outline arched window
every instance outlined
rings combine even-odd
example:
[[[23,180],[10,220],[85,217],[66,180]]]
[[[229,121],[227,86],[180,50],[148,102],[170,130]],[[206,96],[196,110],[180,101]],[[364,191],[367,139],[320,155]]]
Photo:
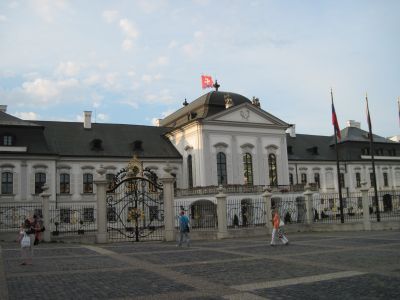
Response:
[[[46,174],[40,172],[35,174],[35,194],[39,194],[43,192],[42,188],[43,186],[46,182]]]
[[[223,152],[219,152],[218,154],[217,152],[217,169],[218,185],[226,185],[227,183],[227,175],[226,160],[226,156]]]
[[[275,186],[279,185],[278,184],[277,172],[276,155],[271,153],[268,157],[269,169],[269,177],[270,185]]]
[[[83,193],[93,193],[93,175],[89,173],[85,173],[84,175],[83,173]]]
[[[66,173],[62,173],[61,175],[60,173],[60,194],[69,194],[70,192],[70,175]]]
[[[2,173],[1,192],[3,194],[9,194],[7,195],[13,194],[13,174],[10,172],[4,172]]]
[[[253,185],[253,177],[252,162],[252,158],[251,154],[247,153],[246,152],[243,156],[244,175],[245,184],[249,185]]]
[[[189,188],[193,188],[193,177],[192,170],[193,172],[192,167],[192,155],[188,155],[187,159],[188,169],[188,186]]]

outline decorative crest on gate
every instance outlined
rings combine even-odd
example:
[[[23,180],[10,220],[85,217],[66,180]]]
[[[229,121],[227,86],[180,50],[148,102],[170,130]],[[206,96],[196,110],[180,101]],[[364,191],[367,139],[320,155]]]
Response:
[[[132,177],[143,176],[143,162],[138,159],[136,154],[135,153],[133,157],[129,162],[127,168],[127,175],[128,177]]]

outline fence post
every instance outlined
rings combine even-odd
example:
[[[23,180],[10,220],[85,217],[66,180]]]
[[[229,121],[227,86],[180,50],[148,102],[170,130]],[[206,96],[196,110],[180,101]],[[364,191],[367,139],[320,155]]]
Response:
[[[312,224],[313,222],[314,215],[313,210],[313,204],[312,197],[313,193],[311,190],[309,185],[305,186],[306,190],[303,194],[305,198],[306,212],[306,223],[308,224]]]
[[[226,194],[223,193],[223,188],[221,184],[217,189],[219,193],[215,196],[217,200],[217,211],[218,225],[218,229],[217,238],[220,239],[226,238],[228,236],[227,227],[227,206],[226,208],[227,202],[227,198]]]
[[[45,229],[43,233],[43,239],[46,243],[51,241],[50,228],[50,215],[49,198],[51,194],[48,191],[49,188],[47,184],[46,184],[42,186],[42,191],[43,191],[40,195],[42,199],[42,215],[43,225]]]
[[[98,175],[95,181],[97,193],[97,226],[96,243],[107,243],[107,214],[106,195],[106,191],[107,181],[105,177],[106,171],[101,164],[99,169],[95,171],[99,174]]]
[[[164,169],[165,172],[163,176],[160,180],[163,184],[164,218],[165,234],[165,238],[164,236],[165,241],[175,241],[174,220],[175,219],[174,212],[174,194],[173,183],[175,179],[170,173],[172,170],[168,163]]]
[[[272,222],[271,224],[272,214],[271,205],[272,193],[267,189],[269,188],[265,188],[263,193],[262,196],[264,198],[265,212],[265,226],[266,226],[268,230],[272,230]]]
[[[367,182],[363,182],[361,183],[362,187],[361,186],[360,190],[362,194],[362,198],[363,214],[363,218],[364,230],[371,230],[370,212],[369,209],[369,202],[368,193],[369,189],[367,186]]]

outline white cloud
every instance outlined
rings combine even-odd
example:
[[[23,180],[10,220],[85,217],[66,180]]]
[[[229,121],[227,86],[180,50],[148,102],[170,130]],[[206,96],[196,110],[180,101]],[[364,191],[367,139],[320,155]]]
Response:
[[[148,74],[144,74],[141,79],[143,79],[141,80],[147,83],[150,83],[154,81],[159,80],[163,77],[162,76],[161,74],[152,75]]]
[[[119,14],[117,10],[105,10],[102,15],[105,20],[107,23],[111,23],[115,21],[118,17]]]
[[[68,2],[65,0],[31,0],[31,6],[32,4],[34,10],[41,18],[47,22],[52,22],[56,19],[56,15],[61,11],[65,10],[67,7]]]
[[[104,87],[110,90],[116,90],[120,89],[121,85],[118,79],[119,79],[119,74],[115,72],[110,73],[106,74],[103,81],[104,81]]]
[[[166,111],[165,111],[161,113],[161,118],[153,118],[152,117],[151,122],[153,126],[158,126],[158,120],[161,119],[162,119],[166,117],[176,111],[175,109],[171,109]]]
[[[152,13],[158,10],[160,10],[164,8],[166,4],[166,1],[164,0],[154,0],[150,1],[146,0],[140,0],[136,2],[142,10],[146,13]]]
[[[83,84],[87,85],[89,86],[94,85],[100,82],[101,78],[99,74],[92,74],[90,75],[83,80]]]
[[[132,38],[134,39],[138,37],[139,33],[139,32],[134,24],[127,19],[121,19],[119,23],[120,27],[127,37]]]
[[[151,67],[167,66],[169,63],[169,58],[165,56],[160,56],[148,65]]]
[[[72,77],[72,76],[76,76],[80,71],[81,68],[79,64],[75,62],[69,61],[67,62],[61,62],[58,67],[56,71],[57,74],[60,74]]]
[[[177,47],[178,46],[178,42],[174,40],[172,40],[168,45],[168,49],[173,49]]]
[[[119,103],[128,105],[129,106],[135,109],[138,109],[139,108],[139,104],[133,100],[123,100],[119,101]]]
[[[25,120],[36,120],[40,119],[40,117],[37,113],[33,112],[16,112],[14,115],[18,118]]]
[[[124,41],[123,41],[121,46],[124,51],[128,51],[132,49],[133,45],[133,41],[130,39],[124,39]]]
[[[23,86],[24,91],[28,94],[39,97],[43,97],[46,100],[59,94],[59,92],[56,86],[56,83],[50,80],[39,78],[35,80],[30,82],[24,82],[22,86]]]
[[[110,119],[108,115],[107,114],[99,113],[100,114],[96,114],[96,119],[100,120],[98,121],[104,121],[102,122],[107,121]]]
[[[23,92],[27,95],[36,98],[41,102],[48,102],[52,99],[58,96],[64,92],[73,88],[76,88],[79,84],[78,80],[71,78],[72,79],[54,81],[48,79],[38,78],[32,81],[24,82],[22,85]]]
[[[194,39],[191,43],[187,43],[182,46],[183,53],[187,56],[189,57],[193,57],[199,55],[203,52],[204,48],[204,41],[205,36],[203,32],[201,31],[195,31],[193,35]]]
[[[170,92],[168,89],[164,89],[160,91],[159,94],[149,94],[145,95],[145,98],[148,103],[156,103],[169,104],[174,103],[174,99],[173,98],[170,94]]]
[[[0,15],[0,22],[6,22],[8,20],[6,16],[2,15]]]
[[[16,8],[20,5],[19,4],[17,1],[13,1],[9,3],[8,7],[12,9],[15,8]]]

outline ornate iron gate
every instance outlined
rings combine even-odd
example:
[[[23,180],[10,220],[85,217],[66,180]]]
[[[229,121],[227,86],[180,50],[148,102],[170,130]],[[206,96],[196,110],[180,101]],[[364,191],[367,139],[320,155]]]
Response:
[[[162,185],[158,183],[156,174],[150,170],[141,168],[141,164],[135,156],[129,164],[127,169],[123,169],[115,176],[110,188],[107,192],[107,228],[109,240],[120,241],[134,241],[157,240],[163,240],[164,236],[164,211]]]

